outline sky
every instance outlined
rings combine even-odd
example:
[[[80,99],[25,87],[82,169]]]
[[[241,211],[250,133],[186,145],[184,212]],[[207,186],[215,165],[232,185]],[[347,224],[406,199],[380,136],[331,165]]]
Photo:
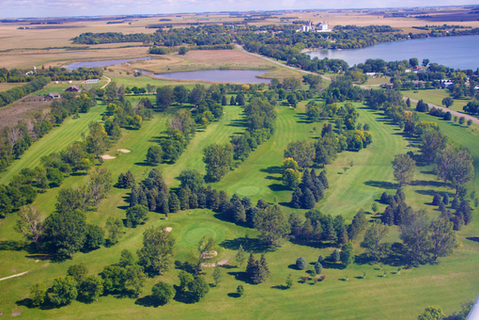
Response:
[[[155,14],[199,12],[238,11],[261,10],[280,10],[323,9],[369,8],[442,6],[457,5],[477,4],[477,0],[462,0],[458,4],[457,0],[364,0],[360,1],[354,0],[337,0],[333,3],[329,1],[307,0],[264,0],[260,1],[254,0],[0,0],[0,18],[41,17],[93,16],[108,15]]]

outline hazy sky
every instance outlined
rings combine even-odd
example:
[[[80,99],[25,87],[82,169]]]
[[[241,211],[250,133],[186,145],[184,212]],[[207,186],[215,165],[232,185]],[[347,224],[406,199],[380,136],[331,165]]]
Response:
[[[259,1],[253,0],[136,0],[16,0],[0,0],[0,18],[26,17],[84,16],[107,15],[146,14],[178,13],[185,12],[204,12],[261,10],[314,9],[359,8],[398,7],[435,6],[458,5],[458,1],[446,0],[365,0],[361,1],[353,0],[320,1],[314,0],[265,0]],[[477,0],[462,0],[459,4],[475,4]]]

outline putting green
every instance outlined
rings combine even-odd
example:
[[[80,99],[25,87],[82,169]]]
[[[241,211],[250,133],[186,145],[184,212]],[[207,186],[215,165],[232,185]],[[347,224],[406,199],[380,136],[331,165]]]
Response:
[[[247,186],[239,188],[236,191],[236,193],[244,196],[252,196],[257,194],[261,192],[261,188],[254,186]]]
[[[185,241],[191,244],[197,245],[201,239],[205,236],[214,238],[218,244],[226,238],[227,232],[223,227],[214,223],[199,223],[195,224],[185,231],[183,238]]]

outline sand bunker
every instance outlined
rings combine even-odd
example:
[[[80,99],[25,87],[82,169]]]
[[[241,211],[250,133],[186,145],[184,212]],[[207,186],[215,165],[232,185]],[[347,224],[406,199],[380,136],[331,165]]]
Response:
[[[104,160],[108,160],[115,159],[116,157],[108,155],[101,155],[100,157]]]
[[[117,151],[124,153],[130,153],[131,151],[127,149],[118,149]]]
[[[168,232],[171,232],[172,231],[172,227],[166,227],[164,230]]]

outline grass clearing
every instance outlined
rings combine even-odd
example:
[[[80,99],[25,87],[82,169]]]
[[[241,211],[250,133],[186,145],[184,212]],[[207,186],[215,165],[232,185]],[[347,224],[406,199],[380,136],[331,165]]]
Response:
[[[235,266],[234,256],[240,244],[253,251],[257,230],[236,226],[208,210],[190,210],[170,215],[167,221],[163,215],[149,212],[146,224],[127,230],[117,245],[85,253],[76,253],[73,259],[58,264],[31,256],[22,244],[20,235],[13,231],[14,215],[0,221],[0,278],[29,270],[25,276],[0,282],[0,290],[9,290],[9,295],[0,296],[1,311],[7,315],[21,309],[24,318],[84,319],[103,318],[127,319],[132,316],[146,319],[157,318],[159,314],[179,319],[225,317],[248,319],[267,318],[289,319],[300,315],[314,315],[330,319],[410,319],[418,315],[429,305],[440,305],[448,315],[459,308],[461,301],[475,297],[479,281],[479,272],[476,265],[479,244],[466,238],[476,234],[478,223],[477,211],[474,212],[475,221],[458,234],[463,245],[452,256],[441,259],[438,265],[427,265],[401,271],[401,275],[396,274],[397,267],[362,264],[353,264],[345,271],[338,265],[324,265],[325,280],[315,284],[307,273],[289,268],[300,255],[307,260],[309,271],[319,255],[330,256],[332,248],[315,248],[287,242],[279,249],[265,253],[272,274],[268,281],[255,287],[238,280],[234,276],[246,268]],[[138,300],[111,296],[101,297],[97,303],[85,304],[75,301],[70,306],[49,310],[29,309],[18,302],[28,296],[28,288],[40,279],[49,287],[55,277],[63,276],[70,265],[82,262],[87,265],[91,273],[99,273],[105,265],[117,262],[123,249],[133,252],[140,248],[144,230],[152,226],[170,227],[177,241],[175,259],[193,261],[197,258],[197,242],[204,235],[214,236],[219,246],[214,261],[229,260],[226,268],[222,268],[223,280],[200,303],[188,305],[174,300],[164,307],[146,307],[141,299],[150,294],[152,286],[159,280],[177,284],[178,270],[173,268],[162,276],[147,279],[143,293]],[[370,110],[359,104],[355,104],[360,114],[358,122],[370,124],[374,143],[359,152],[342,152],[333,164],[326,166],[330,186],[325,197],[317,206],[322,212],[334,215],[341,214],[349,221],[360,207],[367,211],[383,191],[395,192],[391,162],[395,154],[416,150],[413,141],[408,139],[379,112]],[[310,124],[306,119],[303,101],[296,110],[283,106],[277,106],[276,132],[272,138],[258,147],[248,158],[213,187],[226,190],[229,195],[249,196],[254,202],[261,198],[271,203],[275,201],[283,205],[290,201],[292,191],[282,187],[280,168],[285,147],[290,141],[317,137],[324,122]],[[116,158],[102,164],[111,170],[114,182],[121,172],[131,170],[137,181],[144,179],[152,168],[144,163],[147,149],[164,129],[168,114],[156,113],[152,120],[144,122],[140,130],[123,131],[123,136],[108,153]],[[175,179],[185,168],[196,168],[203,172],[202,149],[212,143],[227,143],[233,134],[243,132],[241,106],[226,106],[223,118],[196,133],[186,150],[174,165],[162,163],[158,166],[170,187],[176,187],[180,182]],[[0,179],[0,183],[7,183],[12,174],[19,172],[23,166],[35,166],[40,155],[59,150],[73,141],[78,140],[90,121],[99,119],[105,107],[99,104],[76,120],[70,119],[33,145]],[[443,187],[432,184],[435,180],[428,167],[419,167],[413,180],[428,182],[404,187],[408,202],[415,208],[426,208],[431,216],[439,214],[428,205],[432,198],[425,191],[449,191]],[[114,189],[97,211],[87,212],[88,222],[104,227],[106,220],[109,216],[124,218],[128,190]],[[477,131],[439,120],[442,130],[455,142],[470,148],[477,168],[479,157]],[[57,187],[37,196],[36,205],[46,212],[53,212]],[[62,187],[72,186],[84,180],[86,176],[72,176],[66,179]],[[290,272],[295,280],[291,290],[280,290]],[[245,287],[245,297],[235,298],[231,295],[240,283]],[[391,228],[390,240],[398,240],[398,228]],[[208,282],[212,283],[212,268],[204,268]],[[142,96],[129,96],[134,105]],[[307,284],[300,283],[300,276],[308,276]],[[284,212],[289,213],[294,210],[284,205]],[[131,153],[122,153],[116,149],[129,149]],[[355,250],[359,250],[359,238],[355,243]],[[424,119],[437,119],[421,114]],[[477,189],[479,179],[473,182]],[[362,279],[364,271],[367,279]]]

